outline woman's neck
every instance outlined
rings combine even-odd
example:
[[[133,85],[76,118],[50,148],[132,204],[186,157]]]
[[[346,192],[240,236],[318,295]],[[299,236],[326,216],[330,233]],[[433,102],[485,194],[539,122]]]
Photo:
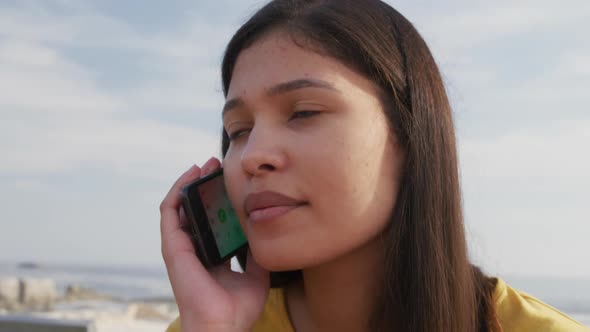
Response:
[[[369,331],[369,320],[377,298],[382,274],[383,254],[382,246],[377,239],[368,244],[346,255],[322,265],[303,270],[303,279],[289,286],[286,291],[288,311],[296,332],[327,331]]]

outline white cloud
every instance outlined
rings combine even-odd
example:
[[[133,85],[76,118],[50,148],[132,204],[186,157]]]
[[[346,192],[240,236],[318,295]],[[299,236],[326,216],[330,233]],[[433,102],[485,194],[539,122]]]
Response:
[[[14,129],[5,128],[13,140],[3,143],[2,149],[6,158],[0,167],[1,172],[18,175],[63,173],[83,168],[91,168],[108,170],[112,172],[145,177],[159,180],[168,173],[176,170],[178,165],[190,162],[201,163],[211,156],[218,156],[219,140],[215,136],[202,133],[188,127],[164,124],[146,120],[121,121],[111,118],[93,118],[89,121],[78,117],[71,123],[54,123],[51,129],[49,123],[37,124],[36,128],[23,127],[23,123],[16,123]],[[14,139],[18,136],[18,144]]]
[[[547,178],[574,179],[571,183],[581,185],[585,180],[590,186],[590,178],[587,173],[590,168],[590,155],[583,150],[590,145],[590,118],[581,121],[562,123],[558,128],[554,128],[544,132],[530,132],[526,131],[514,132],[498,137],[471,139],[461,141],[460,148],[462,159],[462,171],[465,177],[470,178],[484,177],[491,181],[500,178],[508,179],[515,178],[531,178],[538,179]]]
[[[0,13],[0,36],[28,41],[65,45],[78,45],[102,47],[139,47],[142,39],[139,33],[128,24],[119,20],[103,15],[86,6],[73,6],[69,4],[63,4],[62,8],[68,10],[68,14],[59,14],[46,6],[50,3],[36,2],[28,2],[16,7],[3,7]]]
[[[467,5],[463,4],[452,8],[443,16],[438,10],[430,15],[418,17],[415,21],[419,29],[436,48],[446,61],[452,61],[464,49],[492,42],[500,38],[513,37],[536,31],[546,32],[543,29],[568,29],[574,27],[588,26],[589,23],[587,19],[590,15],[590,4],[586,1],[576,1],[567,5],[562,3],[548,0],[542,1],[524,0],[526,1],[495,1],[491,3],[474,2]]]
[[[189,124],[175,124],[150,120],[140,111],[148,107],[159,107],[172,114],[180,109],[191,109],[199,113],[219,108],[222,98],[221,93],[214,94],[214,69],[198,64],[206,54],[207,47],[193,42],[202,38],[190,38],[186,35],[167,38],[165,32],[158,36],[141,35],[126,23],[89,11],[86,7],[75,8],[79,15],[66,17],[58,15],[38,5],[31,5],[25,8],[1,11],[0,18],[0,59],[0,115],[2,119],[2,150],[6,160],[0,165],[0,171],[12,174],[47,174],[72,171],[82,167],[96,167],[118,173],[125,173],[159,179],[190,161],[201,163],[219,151],[219,135],[197,131]],[[61,50],[62,44],[94,47],[98,53],[101,46],[115,49],[134,48],[152,60],[142,59],[147,69],[148,64],[167,74],[167,80],[148,80],[119,93],[106,91],[96,83],[99,71],[76,63]],[[194,36],[201,25],[197,22],[192,29],[187,29],[189,36]],[[215,36],[214,27],[209,27],[205,32]]]
[[[502,1],[490,3],[476,2],[451,2],[450,6],[435,10],[420,7],[414,22],[428,43],[444,74],[451,99],[460,112],[493,112],[499,116],[504,110],[514,114],[513,110],[524,108],[526,116],[534,115],[532,110],[539,112],[555,107],[559,99],[567,103],[574,100],[578,103],[588,101],[586,90],[589,69],[588,52],[589,43],[583,32],[590,30],[590,2],[581,0],[565,4],[553,1]],[[528,56],[530,61],[524,60]]]
[[[73,4],[66,1],[62,5],[72,12],[66,16],[56,13],[40,3],[30,3],[26,6],[0,11],[0,36],[4,35],[3,64],[3,87],[12,92],[3,97],[3,104],[35,107],[35,101],[29,100],[23,94],[34,94],[46,102],[43,108],[73,110],[78,108],[143,110],[148,108],[163,107],[169,112],[202,111],[218,111],[223,101],[220,79],[220,63],[224,48],[235,27],[210,23],[203,13],[193,12],[187,16],[185,21],[177,22],[173,26],[150,33],[140,30],[121,20],[106,16],[94,10],[88,5]],[[130,79],[134,83],[122,86],[108,95],[94,86],[80,88],[80,84],[93,85],[96,77],[104,73],[76,65],[73,59],[68,59],[61,49],[65,46],[87,49],[97,54],[110,50],[121,54],[126,50],[134,53],[119,56],[134,56],[133,63],[139,66],[144,74],[141,81]],[[84,89],[96,91],[96,96],[83,95]],[[52,76],[49,81],[44,81],[49,72]],[[75,86],[67,85],[75,80]],[[75,77],[64,77],[64,73]]]
[[[0,96],[1,112],[17,112],[23,109],[33,110],[40,113],[49,112],[86,112],[96,112],[100,113],[111,112],[124,106],[122,102],[98,90],[94,82],[93,74],[84,68],[65,59],[56,49],[29,42],[20,42],[12,40],[0,41],[0,90],[4,92]]]
[[[563,57],[560,63],[557,68],[557,72],[563,75],[579,79],[590,79],[590,50],[580,50],[566,53]]]
[[[97,11],[90,6],[78,6],[74,3],[65,2],[62,6],[70,12],[66,15],[60,14],[44,6],[42,1],[14,8],[3,8],[0,12],[0,37],[56,45],[125,50],[134,50],[143,52],[148,56],[156,56],[195,63],[210,60],[212,50],[222,50],[235,28],[226,25],[218,26],[209,22],[204,22],[203,14],[192,14],[186,21],[176,22],[173,26],[154,32],[147,32],[139,29],[120,19],[108,16]]]
[[[471,249],[476,261],[492,273],[519,275],[586,276],[590,274],[590,266],[579,264],[582,253],[589,251],[586,237],[588,232],[587,218],[590,210],[585,202],[590,193],[590,178],[587,173],[590,168],[590,156],[586,151],[590,143],[590,119],[583,119],[575,122],[565,122],[544,132],[523,130],[499,136],[460,140],[459,146],[462,184],[464,195],[465,215]]]
[[[169,110],[187,110],[191,112],[201,112],[219,113],[224,101],[223,93],[221,91],[221,85],[220,70],[215,67],[210,67],[202,66],[192,67],[186,64],[184,72],[169,75],[167,79],[152,79],[148,81],[141,82],[141,85],[128,88],[125,92],[125,99],[129,101],[137,109],[141,109],[145,107],[160,107]]]

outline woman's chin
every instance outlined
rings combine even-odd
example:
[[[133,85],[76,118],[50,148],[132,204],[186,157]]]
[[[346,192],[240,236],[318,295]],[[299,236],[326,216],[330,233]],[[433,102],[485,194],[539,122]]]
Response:
[[[310,255],[306,257],[305,253],[298,252],[296,256],[292,254],[284,254],[279,251],[265,250],[259,252],[251,247],[254,258],[259,265],[268,271],[277,272],[300,270],[319,264],[317,255]]]
[[[254,255],[254,258],[260,266],[269,271],[275,272],[279,272],[297,270],[302,269],[302,265],[296,262],[291,259],[285,259],[283,255],[280,257],[276,255],[262,255],[262,257]]]

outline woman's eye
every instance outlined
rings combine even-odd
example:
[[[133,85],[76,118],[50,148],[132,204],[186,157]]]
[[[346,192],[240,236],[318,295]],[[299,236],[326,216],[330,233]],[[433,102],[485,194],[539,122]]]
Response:
[[[315,111],[308,110],[304,111],[297,111],[293,113],[290,119],[304,118],[308,118],[318,114],[321,112],[319,111]]]
[[[236,130],[235,132],[227,134],[230,140],[231,141],[232,141],[239,138],[241,136],[246,133],[249,129],[242,129],[240,130]]]
[[[304,110],[306,111],[299,111],[293,112],[289,120],[308,118],[309,118],[318,114],[322,112],[320,111]],[[246,128],[244,129],[240,129],[228,134],[229,140],[232,141],[237,139],[246,134],[250,131],[250,128]]]

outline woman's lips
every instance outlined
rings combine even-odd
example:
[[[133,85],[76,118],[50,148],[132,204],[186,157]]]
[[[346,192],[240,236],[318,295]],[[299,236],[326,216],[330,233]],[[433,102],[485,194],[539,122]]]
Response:
[[[254,223],[269,221],[280,217],[286,214],[292,210],[301,206],[302,205],[290,205],[288,206],[276,206],[254,210],[250,212],[249,216],[249,220]]]
[[[281,193],[269,191],[264,191],[262,192],[254,193],[247,195],[244,204],[244,208],[251,222],[257,222],[266,221],[277,218],[302,205],[306,203],[305,202],[297,200]]]

